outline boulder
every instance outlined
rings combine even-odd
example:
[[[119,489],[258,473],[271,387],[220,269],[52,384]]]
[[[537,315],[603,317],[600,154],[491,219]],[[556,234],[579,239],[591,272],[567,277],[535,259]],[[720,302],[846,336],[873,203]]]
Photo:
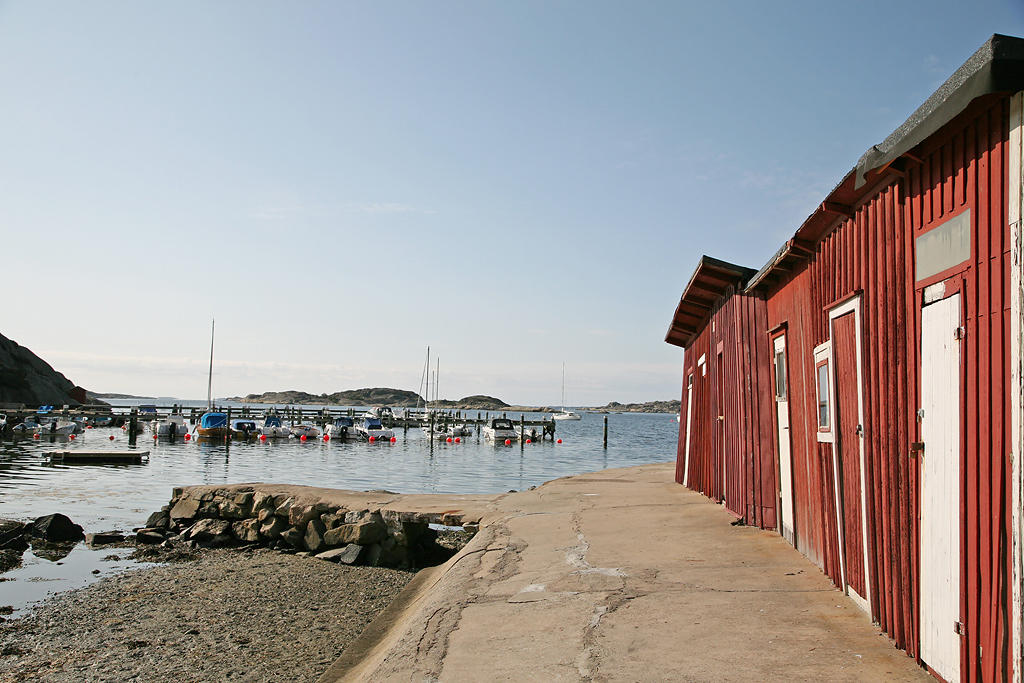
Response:
[[[350,511],[345,514],[344,519],[344,523],[351,524],[357,522],[365,516],[369,514],[369,510],[363,510],[357,511]]]
[[[123,542],[126,536],[119,532],[101,532],[99,533],[89,533],[85,535],[86,544],[92,547]]]
[[[247,543],[254,543],[260,541],[259,526],[259,520],[252,518],[235,522],[231,526],[232,535],[240,541]]]
[[[189,498],[181,498],[171,508],[169,515],[172,520],[187,520],[195,518],[198,513],[200,502],[197,500]]]
[[[267,507],[273,508],[273,496],[264,492],[258,492],[253,492],[251,501],[253,510],[261,509]]]
[[[338,546],[353,543],[361,545],[370,545],[384,540],[387,536],[387,529],[383,522],[376,520],[370,519],[353,524],[345,524],[326,532],[324,539],[328,546]]]
[[[264,507],[259,510],[256,517],[260,522],[267,522],[271,518],[275,517],[275,509],[271,507]],[[285,523],[283,519],[279,518],[284,523]]]
[[[305,546],[308,550],[314,553],[318,552],[324,545],[324,535],[326,528],[320,519],[314,518],[307,523],[306,530],[304,538]]]
[[[196,523],[187,534],[187,539],[199,542],[209,541],[214,537],[228,534],[232,525],[228,520],[212,519],[203,519]]]
[[[136,534],[135,541],[140,544],[154,545],[161,544],[166,540],[163,535],[154,531],[145,529],[140,531]]]
[[[84,533],[82,527],[76,524],[63,514],[57,513],[37,518],[29,525],[28,532],[33,536],[52,542],[72,542],[84,539]]]
[[[367,555],[369,551],[367,547],[356,544],[351,544],[341,548],[336,548],[317,554],[315,558],[350,565],[358,564]]]
[[[171,523],[169,511],[162,509],[151,514],[147,520],[145,526],[151,528],[169,528]]]
[[[282,502],[279,502],[276,506],[275,511],[275,515],[289,520],[289,513],[291,508],[294,503],[293,499],[289,497]]]
[[[25,539],[26,525],[20,522],[13,520],[0,519],[0,549],[5,549],[15,551],[19,553],[27,549],[28,544]]]
[[[219,504],[218,509],[218,516],[225,519],[243,519],[248,517],[249,511],[246,510],[233,501],[224,501]]]
[[[280,535],[281,539],[285,541],[290,546],[294,548],[298,548],[303,546],[304,537],[304,533],[297,528],[293,527],[290,527]]]
[[[290,508],[288,520],[290,524],[297,527],[301,527],[314,519],[319,519],[320,515],[326,511],[326,505],[321,503],[314,505],[294,505]]]
[[[22,557],[22,551],[18,551],[10,549],[0,549],[0,573],[13,569],[21,565]]]
[[[280,517],[276,516],[272,516],[263,522],[259,529],[260,535],[264,538],[270,541],[275,541],[281,537],[282,533],[289,528],[286,522]]]
[[[337,527],[344,523],[344,515],[335,513],[324,513],[320,518],[322,523],[326,529],[332,529]]]

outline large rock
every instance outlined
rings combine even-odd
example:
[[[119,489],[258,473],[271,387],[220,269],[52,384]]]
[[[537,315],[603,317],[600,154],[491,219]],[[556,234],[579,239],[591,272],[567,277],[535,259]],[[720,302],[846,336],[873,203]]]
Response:
[[[13,520],[0,519],[0,549],[12,550],[19,553],[27,549],[28,544],[25,539],[26,525],[20,522]]]
[[[171,521],[169,510],[169,508],[165,508],[151,514],[148,519],[145,526],[151,528],[169,528]]]
[[[353,524],[344,524],[334,529],[327,531],[324,537],[325,542],[330,546],[338,546],[353,543],[361,545],[369,545],[380,542],[386,538],[388,532],[385,525],[382,521],[371,519]]]
[[[293,505],[289,511],[288,521],[292,526],[301,527],[314,519],[319,519],[320,515],[327,511],[327,505],[320,503],[313,505]]]
[[[290,527],[279,536],[289,545],[295,548],[300,548],[303,546],[304,538],[304,532],[294,527]]]
[[[52,542],[74,542],[84,539],[84,533],[82,527],[76,524],[63,514],[56,513],[37,518],[29,525],[28,532],[33,536]]]
[[[368,553],[368,548],[357,544],[351,544],[341,548],[336,548],[317,554],[315,558],[350,565],[358,564]]]
[[[119,543],[125,541],[125,536],[119,532],[113,531],[111,532],[88,533],[85,537],[86,543],[91,547]]]
[[[176,521],[181,520],[190,520],[197,516],[201,502],[199,500],[190,498],[180,498],[173,506],[170,511],[169,515],[171,519]]]
[[[260,535],[269,541],[276,541],[289,527],[285,520],[277,516],[270,516],[267,521],[263,522],[259,529]]]
[[[320,519],[312,519],[307,524],[304,540],[306,549],[314,553],[320,551],[324,545],[324,535],[326,528]]]
[[[207,542],[215,537],[228,534],[231,528],[231,522],[227,520],[213,519],[204,519],[197,522],[188,532],[187,538],[199,542]]]
[[[247,543],[254,543],[260,541],[259,526],[259,521],[254,518],[234,522],[231,526],[232,535],[240,541]]]

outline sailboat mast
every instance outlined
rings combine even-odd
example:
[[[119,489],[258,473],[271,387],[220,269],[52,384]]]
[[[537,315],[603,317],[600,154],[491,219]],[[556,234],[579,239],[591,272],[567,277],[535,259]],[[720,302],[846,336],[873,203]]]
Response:
[[[427,349],[426,370],[425,372],[426,376],[426,384],[424,394],[425,405],[425,409],[429,409],[430,395],[429,391],[430,389],[430,372],[429,368],[430,352],[430,348],[428,345]]]
[[[215,319],[211,319],[211,342],[210,359],[208,381],[208,410],[212,410],[212,369],[213,365],[214,343]]]
[[[436,360],[435,378],[435,403],[439,398],[438,386],[439,364],[439,356]]]
[[[562,403],[562,412],[565,413],[565,364],[563,361],[562,376],[562,397],[561,395]]]

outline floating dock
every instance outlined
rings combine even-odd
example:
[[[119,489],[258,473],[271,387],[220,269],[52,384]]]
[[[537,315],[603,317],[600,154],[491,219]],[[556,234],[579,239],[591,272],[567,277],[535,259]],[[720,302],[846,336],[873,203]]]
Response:
[[[67,451],[52,451],[48,453],[50,464],[140,464],[149,459],[149,451],[97,451],[69,450]]]

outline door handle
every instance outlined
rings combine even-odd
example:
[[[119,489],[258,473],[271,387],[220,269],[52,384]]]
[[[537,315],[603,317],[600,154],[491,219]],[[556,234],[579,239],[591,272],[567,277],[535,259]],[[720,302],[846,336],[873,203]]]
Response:
[[[856,428],[856,435],[862,437],[864,436],[864,431],[863,426],[862,424],[858,424]]]

